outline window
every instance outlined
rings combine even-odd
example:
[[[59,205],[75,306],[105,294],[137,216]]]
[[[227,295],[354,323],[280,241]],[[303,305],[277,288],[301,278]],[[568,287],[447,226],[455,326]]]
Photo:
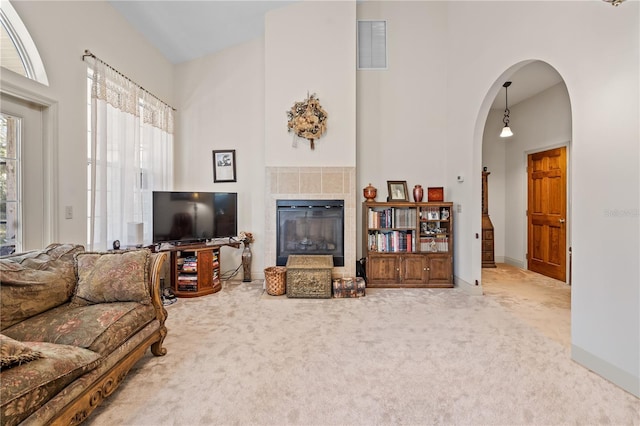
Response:
[[[0,4],[0,40],[2,63],[2,67],[8,69],[45,85],[48,85],[48,79],[41,59],[38,51],[31,37],[24,24],[11,4],[8,0],[3,0]]]
[[[10,254],[17,250],[21,250],[19,226],[20,210],[20,203],[18,198],[20,181],[19,176],[20,158],[19,160],[21,120],[18,118],[2,113],[0,117],[0,256]]]
[[[362,20],[358,22],[357,36],[358,42],[358,69],[387,69],[387,51],[386,28],[386,21],[380,21]]]
[[[143,223],[143,244],[152,244],[152,191],[157,190],[168,190],[172,184],[173,156],[173,110],[116,71],[96,60],[94,65],[89,67],[87,84],[88,94],[88,193],[87,243],[91,250],[103,250],[111,247],[114,240],[119,240],[123,246],[140,244],[128,235],[132,224]]]

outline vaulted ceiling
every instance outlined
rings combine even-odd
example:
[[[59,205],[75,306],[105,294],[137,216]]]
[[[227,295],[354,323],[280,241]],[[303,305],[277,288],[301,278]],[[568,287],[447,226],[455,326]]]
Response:
[[[119,13],[171,62],[176,64],[195,59],[253,39],[262,35],[264,31],[264,17],[268,11],[289,5],[300,0],[286,1],[226,1],[222,0],[196,1],[160,0],[141,1],[137,0],[108,0]],[[508,79],[514,83],[509,87],[509,103],[510,107],[562,81],[560,75],[550,66],[542,62],[534,62],[520,70]],[[503,110],[505,106],[504,92],[502,88],[491,108]]]
[[[214,53],[228,47],[259,37],[264,31],[264,16],[268,11],[288,5],[296,1],[221,1],[215,0],[203,1],[153,0],[149,1],[131,0],[109,0],[113,7],[118,11],[171,62],[176,64]]]

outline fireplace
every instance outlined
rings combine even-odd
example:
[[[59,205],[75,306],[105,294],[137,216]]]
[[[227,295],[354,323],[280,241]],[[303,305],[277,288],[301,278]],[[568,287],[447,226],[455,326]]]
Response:
[[[289,255],[293,254],[314,255],[333,255],[334,266],[344,266],[344,200],[276,200],[277,215],[276,244],[277,256],[276,265],[285,266]]]

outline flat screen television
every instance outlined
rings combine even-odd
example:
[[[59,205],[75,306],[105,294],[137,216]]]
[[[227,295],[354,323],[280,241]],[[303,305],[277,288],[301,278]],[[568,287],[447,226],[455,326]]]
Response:
[[[166,242],[173,243],[199,242],[211,239],[237,236],[237,193],[209,192],[188,192],[153,191],[153,244]]]

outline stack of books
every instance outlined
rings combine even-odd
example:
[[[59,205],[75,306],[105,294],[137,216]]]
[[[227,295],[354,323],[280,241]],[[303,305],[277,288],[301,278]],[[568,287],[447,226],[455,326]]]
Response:
[[[184,257],[184,261],[182,265],[182,269],[180,269],[184,272],[197,272],[197,257],[195,256]]]
[[[178,276],[178,291],[198,291],[197,275],[182,275],[182,274]]]

